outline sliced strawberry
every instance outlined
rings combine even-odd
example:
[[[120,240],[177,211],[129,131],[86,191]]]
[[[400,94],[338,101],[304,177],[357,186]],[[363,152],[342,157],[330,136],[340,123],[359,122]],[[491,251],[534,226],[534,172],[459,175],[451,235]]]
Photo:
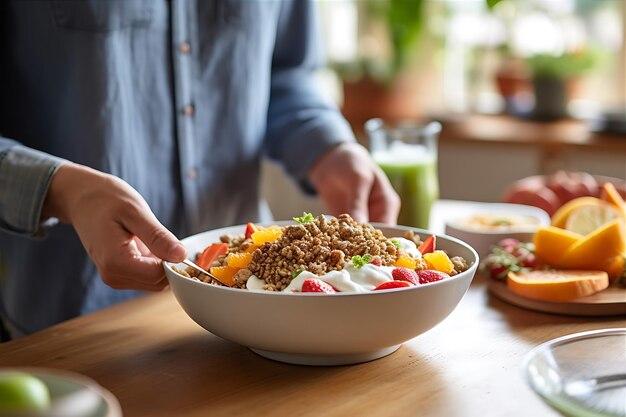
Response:
[[[393,281],[389,281],[381,284],[372,290],[374,291],[379,290],[383,290],[399,288],[410,287],[414,286],[414,285],[407,281],[399,280],[395,280]]]
[[[434,252],[436,247],[436,238],[433,234],[424,240],[424,241],[418,248],[419,251],[422,255],[425,254]]]
[[[392,269],[392,276],[394,280],[399,281],[406,281],[412,284],[417,285],[419,282],[419,278],[417,273],[413,270],[407,268],[400,267]]]
[[[321,280],[317,279],[305,279],[302,286],[301,292],[325,293],[329,294],[337,292],[331,285]]]
[[[227,243],[216,243],[211,245],[204,249],[202,253],[197,257],[196,262],[197,265],[206,270],[208,270],[211,265],[216,258],[221,255],[225,255],[228,251],[229,247]]]
[[[249,222],[246,227],[245,234],[245,238],[247,239],[251,238],[251,235],[255,232],[261,229],[260,228],[260,227],[251,222]]]
[[[424,284],[439,281],[446,278],[451,277],[447,274],[436,270],[425,270],[418,272],[419,283]]]

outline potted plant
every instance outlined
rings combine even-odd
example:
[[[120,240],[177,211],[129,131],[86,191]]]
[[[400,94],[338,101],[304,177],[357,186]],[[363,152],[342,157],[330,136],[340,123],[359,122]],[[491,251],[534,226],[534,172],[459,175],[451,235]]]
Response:
[[[532,81],[535,98],[535,104],[533,115],[536,119],[550,120],[567,117],[567,104],[570,98],[575,91],[582,75],[594,68],[597,63],[597,56],[590,48],[571,52],[567,52],[560,55],[538,54],[527,58],[526,62],[532,75]]]
[[[331,65],[343,80],[344,98],[342,110],[357,132],[361,132],[364,122],[373,117],[379,117],[387,119],[415,118],[419,113],[417,77],[411,70],[411,64],[418,49],[417,45],[424,23],[424,0],[369,0],[358,4],[361,45],[361,57],[354,62],[344,63],[335,63]],[[372,47],[372,43],[366,41],[375,39],[381,47],[377,48]]]

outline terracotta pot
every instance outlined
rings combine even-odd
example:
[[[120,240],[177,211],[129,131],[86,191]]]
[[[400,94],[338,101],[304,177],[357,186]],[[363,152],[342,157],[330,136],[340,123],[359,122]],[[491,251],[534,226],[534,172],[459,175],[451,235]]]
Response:
[[[357,134],[362,137],[364,123],[371,118],[378,117],[387,120],[416,119],[421,115],[417,77],[405,75],[394,79],[388,84],[383,84],[368,77],[363,78],[355,82],[344,81],[343,85],[344,97],[342,112]]]

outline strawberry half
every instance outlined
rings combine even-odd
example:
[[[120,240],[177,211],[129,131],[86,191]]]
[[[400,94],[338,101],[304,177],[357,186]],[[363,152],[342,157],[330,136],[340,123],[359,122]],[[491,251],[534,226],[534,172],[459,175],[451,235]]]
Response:
[[[419,281],[418,274],[413,270],[407,268],[399,267],[392,270],[392,276],[394,280],[399,281],[406,281],[414,285],[418,285]]]
[[[337,292],[331,285],[321,280],[317,279],[305,279],[302,286],[301,292],[324,293],[331,294]]]
[[[435,235],[432,235],[427,238],[424,241],[418,248],[418,250],[422,255],[425,254],[434,252],[436,248],[436,239]]]
[[[439,281],[446,278],[451,277],[446,273],[434,270],[424,270],[419,272],[418,271],[419,283],[424,284]]]
[[[247,239],[251,238],[251,235],[257,231],[260,230],[260,227],[251,222],[248,222],[245,231],[245,238]]]
[[[414,286],[414,285],[407,281],[399,280],[395,280],[393,281],[389,281],[381,284],[375,288],[374,287],[373,291],[399,288],[410,287]]]

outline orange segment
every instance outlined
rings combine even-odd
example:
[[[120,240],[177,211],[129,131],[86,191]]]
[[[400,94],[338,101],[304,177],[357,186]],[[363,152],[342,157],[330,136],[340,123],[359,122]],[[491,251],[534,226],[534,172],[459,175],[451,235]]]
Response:
[[[403,256],[398,258],[396,262],[395,261],[394,266],[407,268],[410,269],[414,270],[416,268],[417,264],[416,260],[413,258],[405,256]]]
[[[445,252],[440,250],[436,250],[435,252],[429,253],[424,254],[423,257],[427,262],[429,269],[435,269],[435,270],[449,274],[453,271],[454,265]]]
[[[239,268],[239,269],[247,267],[250,262],[252,258],[252,253],[246,252],[238,252],[236,253],[229,253],[226,258],[226,262],[229,267],[235,268]]]
[[[624,214],[626,214],[626,205],[623,199],[617,190],[613,183],[607,182],[603,186],[600,198],[610,204],[614,206]]]
[[[277,226],[273,226],[254,232],[251,236],[252,240],[254,244],[259,246],[267,242],[271,242],[275,240],[282,235],[282,230]]]
[[[234,284],[234,275],[238,272],[239,268],[234,268],[227,266],[220,266],[218,267],[211,267],[209,272],[219,279],[219,280],[228,285],[231,286]]]
[[[599,264],[603,264],[608,260],[623,253],[626,248],[626,237],[624,225],[624,221],[620,218],[614,220],[602,227],[584,237],[570,247],[565,253],[559,262],[559,266],[566,268],[577,269],[594,269]]]
[[[565,228],[566,222],[572,211],[579,207],[587,205],[599,205],[605,203],[598,198],[586,196],[582,197],[576,198],[566,203],[557,210],[552,217],[551,224],[556,227]]]
[[[591,295],[607,288],[609,283],[607,273],[600,271],[583,271],[579,270],[561,271],[538,271],[522,272],[517,273],[509,272],[507,279],[507,285],[509,289],[519,295],[529,298],[544,301],[559,302],[563,302]]]
[[[582,235],[560,228],[551,226],[539,228],[534,235],[535,254],[543,261],[551,265],[558,265],[565,252],[574,244],[582,238]]]

